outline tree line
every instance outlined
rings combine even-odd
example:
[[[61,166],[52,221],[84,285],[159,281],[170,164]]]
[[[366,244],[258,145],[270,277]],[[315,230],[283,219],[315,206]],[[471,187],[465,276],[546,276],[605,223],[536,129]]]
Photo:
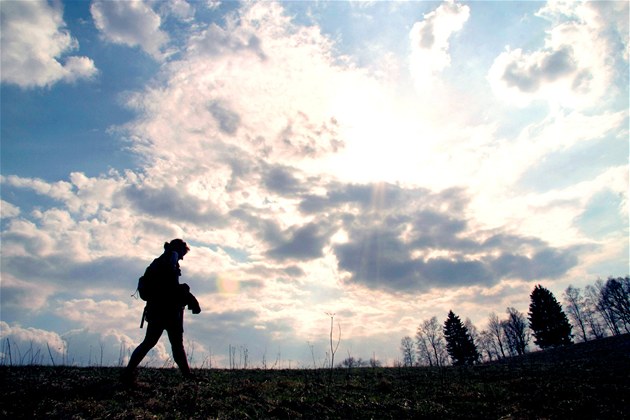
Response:
[[[511,306],[506,308],[506,316],[502,319],[494,312],[490,313],[486,328],[480,331],[474,326],[470,319],[463,320],[451,310],[442,324],[436,317],[421,321],[417,328],[415,337],[406,336],[401,339],[400,348],[402,355],[401,366],[425,366],[466,365],[524,354],[529,350],[531,341],[541,349],[572,344],[574,339],[582,342],[630,332],[630,276],[615,278],[609,277],[607,281],[599,280],[582,290],[571,285],[566,288],[563,294],[564,309],[553,293],[541,285],[537,285],[530,294],[530,303],[527,316]]]

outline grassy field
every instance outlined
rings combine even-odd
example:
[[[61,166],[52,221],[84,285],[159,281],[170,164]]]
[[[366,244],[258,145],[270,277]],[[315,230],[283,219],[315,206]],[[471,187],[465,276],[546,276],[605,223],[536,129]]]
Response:
[[[611,419],[630,418],[630,334],[549,351],[533,353],[518,358],[466,368],[384,368],[336,369],[332,381],[327,370],[196,370],[197,381],[184,381],[175,369],[140,369],[137,386],[125,388],[118,381],[121,370],[117,368],[44,367],[40,366],[0,367],[2,390],[0,401],[0,417],[8,419],[29,418],[76,418],[138,419],[151,418],[208,418],[241,419],[245,418],[374,419],[432,418],[447,419],[467,418],[492,419],[574,419],[578,418]]]

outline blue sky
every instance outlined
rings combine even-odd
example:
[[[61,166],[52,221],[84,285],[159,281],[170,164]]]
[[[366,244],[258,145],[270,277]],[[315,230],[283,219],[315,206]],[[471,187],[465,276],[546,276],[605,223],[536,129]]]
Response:
[[[393,363],[399,356],[399,340],[434,315],[443,320],[450,309],[484,330],[490,311],[502,314],[509,305],[526,313],[530,291],[540,282],[560,298],[566,286],[584,287],[599,278],[628,275],[628,2],[235,2],[170,0],[166,1],[2,1],[1,140],[2,336],[24,346],[34,343],[72,354],[77,363],[89,363],[93,349],[103,346],[106,363],[117,363],[121,347],[133,348],[143,337],[137,326],[143,305],[129,296],[145,266],[161,252],[163,241],[182,236],[193,248],[183,264],[184,278],[199,298],[204,312],[186,319],[187,336],[198,363],[211,356],[215,365],[226,366],[228,346],[248,346],[251,361],[279,358],[284,366],[312,366],[311,344],[318,365],[325,364],[330,312],[342,326],[341,354]],[[150,357],[160,367],[169,354],[165,338]]]

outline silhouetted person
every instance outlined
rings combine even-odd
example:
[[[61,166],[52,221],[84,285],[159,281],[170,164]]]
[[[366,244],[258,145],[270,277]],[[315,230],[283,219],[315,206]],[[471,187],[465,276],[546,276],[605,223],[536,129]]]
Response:
[[[191,293],[188,285],[178,283],[181,272],[178,260],[182,260],[190,249],[182,239],[175,239],[164,244],[164,253],[152,262],[143,277],[149,277],[148,272],[152,273],[147,281],[146,289],[151,289],[140,293],[147,302],[143,316],[143,322],[145,318],[148,324],[143,342],[136,348],[132,354],[127,367],[123,370],[122,381],[129,384],[133,382],[135,369],[147,354],[158,342],[164,330],[166,330],[171,344],[173,358],[184,376],[188,378],[192,376],[188,363],[183,343],[183,321],[184,309],[187,305],[194,315],[200,313],[201,309],[197,300]]]

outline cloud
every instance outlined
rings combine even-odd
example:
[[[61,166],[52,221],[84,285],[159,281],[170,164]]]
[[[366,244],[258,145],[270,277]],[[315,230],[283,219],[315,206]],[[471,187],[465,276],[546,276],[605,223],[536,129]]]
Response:
[[[20,211],[19,207],[13,205],[3,200],[0,200],[0,212],[2,219],[6,219],[18,216],[20,212]]]
[[[249,52],[253,53],[263,60],[267,57],[262,48],[261,39],[251,31],[245,30],[236,27],[234,22],[228,22],[228,27],[224,29],[218,25],[213,23],[209,27],[198,34],[191,37],[188,47],[188,53],[197,56],[215,56],[225,54],[239,54],[245,52]]]
[[[28,256],[14,256],[3,260],[3,272],[32,284],[38,284],[43,286],[54,285],[53,290],[57,292],[66,292],[73,291],[80,296],[87,296],[97,292],[115,296],[124,295],[127,291],[130,296],[137,286],[137,279],[142,273],[149,262],[138,258],[102,258],[87,262],[80,262],[73,259],[71,255],[52,255],[47,257],[26,255]],[[11,235],[7,235],[7,240],[17,240]]]
[[[56,333],[36,328],[23,328],[19,326],[12,326],[3,321],[0,321],[0,339],[3,343],[1,356],[3,365],[17,364],[42,363],[49,364],[51,355],[55,359],[59,360],[65,352],[67,348],[66,342]],[[8,339],[9,344],[6,343]]]
[[[556,249],[539,240],[496,232],[488,237],[488,232],[472,230],[466,220],[453,211],[443,210],[450,207],[461,210],[462,195],[449,194],[455,202],[450,206],[442,201],[448,198],[444,193],[439,196],[420,191],[402,191],[388,195],[395,198],[387,205],[376,209],[372,214],[346,209],[346,217],[336,215],[347,234],[348,241],[333,245],[333,250],[338,260],[339,269],[349,273],[349,282],[365,285],[370,288],[390,291],[421,292],[436,288],[448,288],[477,285],[490,287],[505,279],[555,278],[565,273],[577,264],[578,249]],[[513,255],[503,255],[505,248],[512,249]],[[395,191],[398,187],[388,184],[387,188]],[[395,197],[406,197],[398,202]],[[348,217],[351,212],[357,216]]]
[[[200,199],[194,195],[185,192],[174,187],[164,186],[157,188],[146,186],[138,186],[132,185],[127,188],[124,193],[130,204],[143,213],[159,217],[170,220],[180,220],[199,225],[208,225],[212,226],[223,225],[223,218],[221,214],[211,202]]]
[[[105,1],[97,0],[92,3],[90,9],[97,28],[108,41],[133,47],[138,46],[155,58],[160,60],[163,56],[162,49],[169,40],[168,34],[161,30],[161,18],[148,4],[142,1]]]
[[[238,114],[231,110],[226,106],[217,101],[210,101],[212,102],[208,105],[208,109],[212,115],[216,120],[219,126],[220,130],[227,134],[231,135],[235,134],[239,126],[240,118]]]
[[[94,77],[98,72],[91,58],[67,55],[79,47],[77,40],[71,36],[65,25],[61,3],[51,3],[41,0],[39,1],[14,1],[4,2],[0,11],[2,31],[1,40],[1,82],[14,84],[23,88],[48,87],[58,82],[73,82]]]
[[[539,52],[524,58],[521,50],[517,50],[509,53],[508,63],[505,67],[503,78],[508,87],[515,87],[520,90],[528,93],[537,91],[543,83],[551,83],[575,71],[576,67],[575,61],[573,57],[573,49],[568,46],[564,46],[560,49],[555,51]]]
[[[162,9],[164,9],[166,14],[171,15],[181,20],[186,22],[191,21],[194,17],[195,12],[195,8],[189,3],[185,0],[170,0],[162,5]]]
[[[630,24],[627,18],[630,5],[626,2],[594,2],[587,5],[596,10],[596,18],[604,29],[602,34],[613,47],[613,50],[621,51],[621,58],[627,62],[629,59],[630,50],[628,49],[630,29]]]
[[[615,37],[610,35],[613,30],[609,25],[609,19],[602,18],[603,14],[608,12],[608,8],[586,3],[570,2],[550,2],[539,10],[537,15],[549,21],[552,27],[547,33],[544,47],[538,50],[527,52],[519,48],[513,49],[509,46],[495,60],[488,74],[488,78],[496,95],[518,105],[525,105],[534,100],[540,99],[571,108],[591,107],[612,96],[623,92],[610,91],[615,72],[612,65],[624,57],[627,66],[627,30],[624,36],[618,30]]]
[[[62,200],[70,198],[72,194],[72,186],[70,183],[63,181],[58,181],[53,183],[49,183],[43,180],[36,178],[25,178],[12,175],[8,176],[0,176],[0,182],[1,182],[10,186],[21,188],[27,188],[32,190],[39,194],[58,200]]]
[[[418,87],[423,88],[433,81],[434,76],[449,66],[451,62],[449,52],[449,38],[462,29],[470,14],[470,8],[465,5],[458,4],[453,1],[446,1],[434,11],[425,14],[423,20],[414,24],[409,35],[411,43],[410,70]]]
[[[281,260],[288,259],[295,259],[303,262],[312,259],[318,258],[323,256],[323,249],[327,242],[330,236],[326,230],[322,228],[321,224],[310,223],[303,226],[288,229],[288,232],[283,233],[281,238],[279,238],[275,241],[280,243],[266,254],[272,258]]]

